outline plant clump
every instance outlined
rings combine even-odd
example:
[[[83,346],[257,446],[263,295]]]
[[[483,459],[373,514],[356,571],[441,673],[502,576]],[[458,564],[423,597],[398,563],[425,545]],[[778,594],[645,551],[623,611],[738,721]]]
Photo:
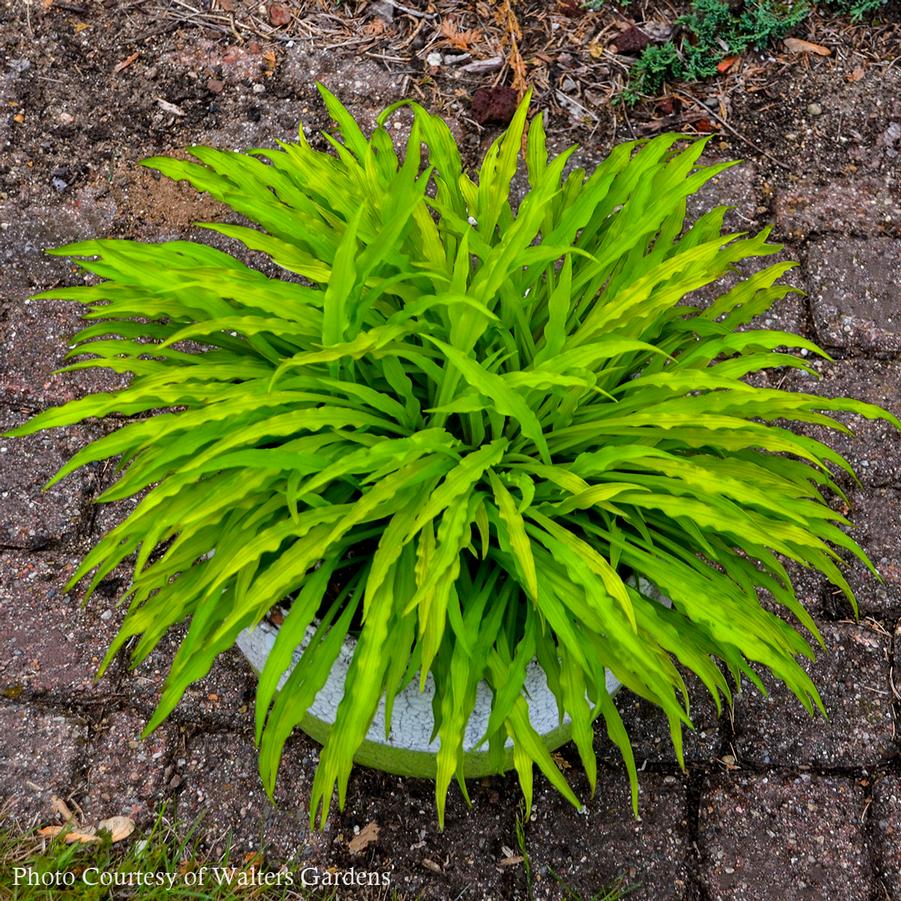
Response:
[[[821,699],[797,658],[814,653],[799,631],[760,602],[759,589],[819,641],[818,630],[794,592],[787,565],[818,570],[854,601],[841,569],[842,553],[869,562],[825,498],[842,495],[835,473],[852,468],[826,444],[786,428],[792,422],[848,431],[829,414],[842,411],[899,422],[874,405],[750,385],[744,377],[773,368],[812,368],[802,354],[826,355],[802,336],[747,327],[792,289],[779,281],[794,263],[766,265],[702,305],[696,295],[745,261],[778,253],[767,234],[723,233],[724,206],[686,222],[686,199],[730,164],[699,165],[705,143],[673,134],[620,145],[591,173],[570,166],[575,148],[549,158],[541,115],[527,124],[528,98],[471,178],[446,124],[413,102],[387,108],[369,138],[328,90],[320,89],[340,135],[318,151],[306,139],[244,154],[193,146],[191,161],[155,157],[144,164],[213,196],[250,223],[205,226],[262,254],[283,274],[274,278],[209,245],[185,241],[90,240],[58,248],[100,282],[46,291],[38,297],[81,301],[89,324],[76,336],[70,368],[103,367],[131,375],[129,386],[44,411],[14,435],[115,415],[118,427],[74,455],[52,480],[99,460],[118,458],[118,480],[98,499],[105,504],[138,497],[134,510],[94,546],[71,579],[93,588],[123,563],[133,572],[122,599],[128,611],[102,667],[127,643],[137,666],[175,626],[187,626],[148,729],[156,728],[237,637],[288,598],[291,606],[258,684],[255,720],[262,778],[271,793],[286,739],[302,721],[354,624],[358,632],[344,693],[312,784],[311,818],[327,816],[335,787],[342,806],[353,759],[383,698],[389,723],[397,692],[431,673],[435,685],[436,795],[440,820],[452,778],[465,790],[463,738],[481,681],[491,688],[491,715],[482,740],[501,770],[507,742],[528,804],[535,765],[574,805],[580,802],[529,720],[525,668],[537,659],[565,717],[593,791],[597,780],[592,723],[599,716],[629,767],[636,802],[636,770],[628,736],[605,685],[605,670],[665,713],[680,762],[683,727],[691,724],[683,671],[695,673],[719,705],[742,675],[762,688],[757,667],[770,671],[813,712]],[[405,105],[413,111],[404,157],[396,153],[385,122]],[[525,135],[528,192],[517,206],[510,193]],[[672,599],[669,609],[641,590],[645,579]],[[313,637],[279,690],[308,629]]]
[[[754,0],[736,5],[728,0],[694,0],[689,13],[677,19],[678,32],[675,38],[658,45],[647,46],[630,69],[629,81],[621,97],[628,103],[633,103],[643,96],[657,96],[667,82],[697,82],[717,75],[722,61],[728,57],[741,54],[751,48],[761,50],[786,36],[809,17],[814,6],[802,0]],[[832,7],[838,12],[849,15],[855,23],[867,15],[877,13],[887,0],[826,0],[819,5]],[[598,9],[602,3],[589,2],[588,7]]]

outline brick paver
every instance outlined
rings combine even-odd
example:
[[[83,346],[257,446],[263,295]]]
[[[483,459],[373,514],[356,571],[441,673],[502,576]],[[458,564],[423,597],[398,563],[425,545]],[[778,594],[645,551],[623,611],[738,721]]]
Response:
[[[848,623],[829,624],[821,629],[828,651],[816,647],[818,661],[803,666],[818,687],[829,719],[819,714],[810,716],[789,689],[767,676],[764,680],[771,692],[765,697],[748,685],[738,698],[735,713],[735,745],[740,761],[758,766],[807,766],[830,768],[879,765],[895,756],[893,709],[889,678],[891,635],[884,631]]]
[[[701,850],[701,883],[711,898],[743,901],[770,901],[774,896],[787,901],[819,901],[840,897],[846,901],[871,901],[874,885],[862,824],[867,800],[863,787],[851,778],[808,775],[792,776],[738,773],[715,777],[704,787],[700,801],[699,843]]]

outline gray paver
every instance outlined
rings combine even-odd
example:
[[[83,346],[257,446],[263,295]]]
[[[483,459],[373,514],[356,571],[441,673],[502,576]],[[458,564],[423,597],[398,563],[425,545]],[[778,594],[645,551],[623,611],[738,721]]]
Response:
[[[94,433],[89,428],[75,428],[64,431],[47,432],[27,437],[9,438],[0,437],[0,546],[8,548],[41,549],[76,535],[87,520],[89,497],[94,489],[93,470],[89,467],[71,474],[45,492],[44,486],[70,456],[86,444]],[[0,409],[0,432],[16,427],[28,419],[24,415]]]
[[[785,901],[820,901],[839,897],[848,901],[870,901],[874,888],[863,827],[866,798],[864,788],[851,778],[803,774],[799,776],[736,774],[714,777],[704,788],[700,801],[699,849],[701,856],[700,880],[710,898],[740,901],[771,901],[775,893]]]
[[[873,804],[870,814],[874,836],[874,849],[878,876],[889,893],[890,898],[901,898],[901,777],[893,774],[888,774],[877,779],[873,787]]]
[[[851,534],[869,556],[883,581],[877,580],[861,562],[855,560],[847,578],[854,592],[862,615],[891,619],[901,615],[901,490],[888,488],[857,490],[850,495],[850,516],[855,526]],[[829,587],[837,609],[846,615],[850,614],[850,605],[838,589]]]
[[[133,713],[117,711],[104,718],[97,726],[96,733],[92,737],[88,754],[88,763],[84,782],[86,791],[78,804],[84,812],[86,822],[97,822],[112,816],[128,816],[144,826],[152,820],[160,801],[170,793],[170,783],[175,774],[170,762],[175,753],[177,740],[176,726],[163,725],[145,740],[140,739],[145,721]]]
[[[80,718],[34,707],[0,701],[0,796],[8,805],[7,814],[25,823],[41,817],[44,821],[51,816],[50,804],[53,797],[68,798],[75,787],[88,728]]]
[[[901,350],[901,293],[897,290],[901,280],[901,239],[887,238],[858,239],[843,237],[826,237],[810,243],[807,258],[807,272],[814,327],[821,344],[858,353],[865,352],[891,356]]]
[[[901,432],[885,420],[869,420],[856,414],[838,413],[833,417],[853,430],[850,435],[816,426],[794,426],[797,430],[827,443],[845,457],[855,469],[860,480],[866,486],[882,487],[893,485],[901,488]],[[796,371],[785,379],[785,388],[828,397],[850,397],[882,406],[897,416],[901,415],[901,360],[845,359],[833,362],[817,361],[814,365],[820,377]],[[850,487],[850,481],[842,474],[841,479]]]
[[[798,700],[787,688],[768,676],[763,679],[771,693],[765,697],[749,683],[737,699],[735,715],[735,746],[740,762],[758,765],[811,766],[834,768],[876,765],[892,758],[896,753],[889,675],[890,636],[876,629],[849,623],[825,624],[821,630],[829,652],[816,648],[818,659],[813,665],[805,661],[804,667],[820,691],[829,718],[809,715]]]
[[[810,178],[777,192],[774,205],[777,235],[802,240],[810,235],[831,232],[859,234],[899,234],[901,230],[901,203],[897,191],[897,185],[874,178],[832,179],[824,184],[817,184]]]
[[[689,843],[686,787],[681,778],[649,773],[640,775],[639,820],[633,818],[628,783],[623,771],[600,773],[597,796],[587,803],[587,814],[580,814],[552,790],[542,787],[535,804],[534,835],[526,831],[532,866],[543,877],[543,885],[537,897],[560,898],[563,894],[551,871],[587,898],[620,878],[635,890],[627,897],[657,901],[681,899],[685,896],[689,879],[688,864]]]
[[[179,815],[189,822],[201,814],[209,834],[223,836],[230,830],[237,850],[244,851],[259,850],[262,844],[273,854],[304,861],[315,860],[321,856],[329,834],[310,831],[308,820],[308,802],[310,789],[311,759],[315,746],[303,736],[297,736],[288,743],[280,770],[275,805],[267,798],[258,773],[257,752],[251,736],[228,733],[201,733],[190,739],[184,756],[176,760],[176,772],[183,780],[177,802]]]
[[[65,585],[77,566],[78,555],[61,553],[30,555],[19,553],[0,553],[0,681],[5,692],[14,696],[26,691],[52,695],[62,700],[83,700],[103,697],[115,691],[115,678],[112,673],[95,685],[94,676],[116,631],[111,600],[99,594],[84,608],[77,593],[65,593]]]

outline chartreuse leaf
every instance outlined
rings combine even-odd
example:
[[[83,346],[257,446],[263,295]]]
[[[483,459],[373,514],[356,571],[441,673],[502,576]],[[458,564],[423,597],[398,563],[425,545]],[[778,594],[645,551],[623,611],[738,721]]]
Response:
[[[503,768],[508,741],[528,806],[536,767],[573,805],[579,802],[529,718],[528,677],[539,666],[595,791],[594,720],[600,717],[627,766],[637,813],[637,769],[628,736],[607,686],[608,673],[666,716],[678,761],[691,707],[684,673],[695,674],[719,707],[741,677],[762,689],[759,669],[785,684],[810,712],[823,707],[815,686],[799,662],[823,639],[792,583],[795,570],[819,572],[856,604],[843,569],[854,558],[874,569],[833,499],[847,501],[840,479],[853,467],[812,430],[849,433],[844,414],[901,424],[894,414],[860,401],[768,388],[744,380],[751,373],[792,366],[812,372],[821,348],[796,334],[750,327],[795,288],[781,281],[794,264],[777,263],[743,276],[743,264],[778,253],[768,234],[724,234],[722,206],[689,222],[687,198],[731,163],[699,164],[705,144],[675,134],[619,145],[591,173],[569,166],[573,149],[550,156],[541,115],[528,122],[528,96],[474,173],[467,170],[448,124],[410,100],[388,107],[369,136],[333,94],[319,87],[336,132],[318,150],[305,138],[246,153],[194,146],[191,161],[155,157],[144,164],[208,194],[238,217],[204,227],[254,253],[251,263],[203,243],[88,239],[50,252],[75,258],[92,283],[51,288],[35,298],[79,302],[87,322],[71,342],[64,371],[96,367],[127,375],[127,385],[45,410],[9,434],[19,436],[101,419],[111,426],[65,462],[49,485],[84,467],[112,460],[100,502],[133,501],[127,515],[96,542],[70,579],[91,594],[117,567],[129,572],[120,600],[127,613],[100,670],[126,645],[136,666],[174,629],[182,630],[150,728],[157,727],[239,636],[276,609],[284,618],[257,687],[255,726],[263,784],[271,796],[286,741],[303,720],[339,657],[349,662],[344,692],[314,778],[310,817],[324,823],[334,798],[343,806],[351,767],[382,700],[389,734],[399,694],[434,683],[436,805],[441,825],[452,780],[466,796],[467,736],[477,697],[492,698],[480,747],[495,770]],[[406,148],[395,148],[385,124],[401,105],[413,113]],[[511,187],[524,157],[529,190],[517,204]],[[772,610],[786,611],[814,640],[810,642]]]
[[[489,477],[498,509],[508,534],[509,548],[519,564],[525,589],[533,600],[537,597],[538,591],[536,565],[532,554],[530,541],[526,532],[523,518],[510,493],[495,473],[489,470]]]

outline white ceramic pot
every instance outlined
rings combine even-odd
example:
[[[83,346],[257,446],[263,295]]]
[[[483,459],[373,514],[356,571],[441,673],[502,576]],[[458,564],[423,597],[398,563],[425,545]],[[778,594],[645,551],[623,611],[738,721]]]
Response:
[[[414,679],[395,699],[390,731],[386,739],[384,697],[381,702],[364,741],[355,757],[356,763],[394,774],[433,778],[436,773],[436,757],[439,747],[438,739],[432,740],[434,681],[429,672],[424,691],[419,691],[419,679]],[[560,720],[556,698],[549,688],[542,668],[534,660],[527,668],[523,689],[529,703],[530,723],[551,751],[570,740],[572,723],[567,716]],[[347,638],[324,685],[317,695],[300,728],[322,745],[326,740],[344,692],[345,679],[353,655],[355,639]],[[478,778],[497,770],[490,765],[487,744],[476,750],[476,745],[485,733],[491,710],[492,690],[483,682],[478,685],[475,708],[467,725],[464,738],[465,776]],[[239,648],[257,673],[262,670],[274,643],[279,628],[264,620],[253,629],[242,632],[236,640]],[[669,599],[664,597],[649,583],[641,579],[642,592],[669,606]],[[622,685],[609,670],[606,675],[607,690],[612,696]],[[292,667],[298,662],[314,630],[311,626],[305,640],[295,652]],[[512,769],[512,744],[508,739],[503,769]]]

